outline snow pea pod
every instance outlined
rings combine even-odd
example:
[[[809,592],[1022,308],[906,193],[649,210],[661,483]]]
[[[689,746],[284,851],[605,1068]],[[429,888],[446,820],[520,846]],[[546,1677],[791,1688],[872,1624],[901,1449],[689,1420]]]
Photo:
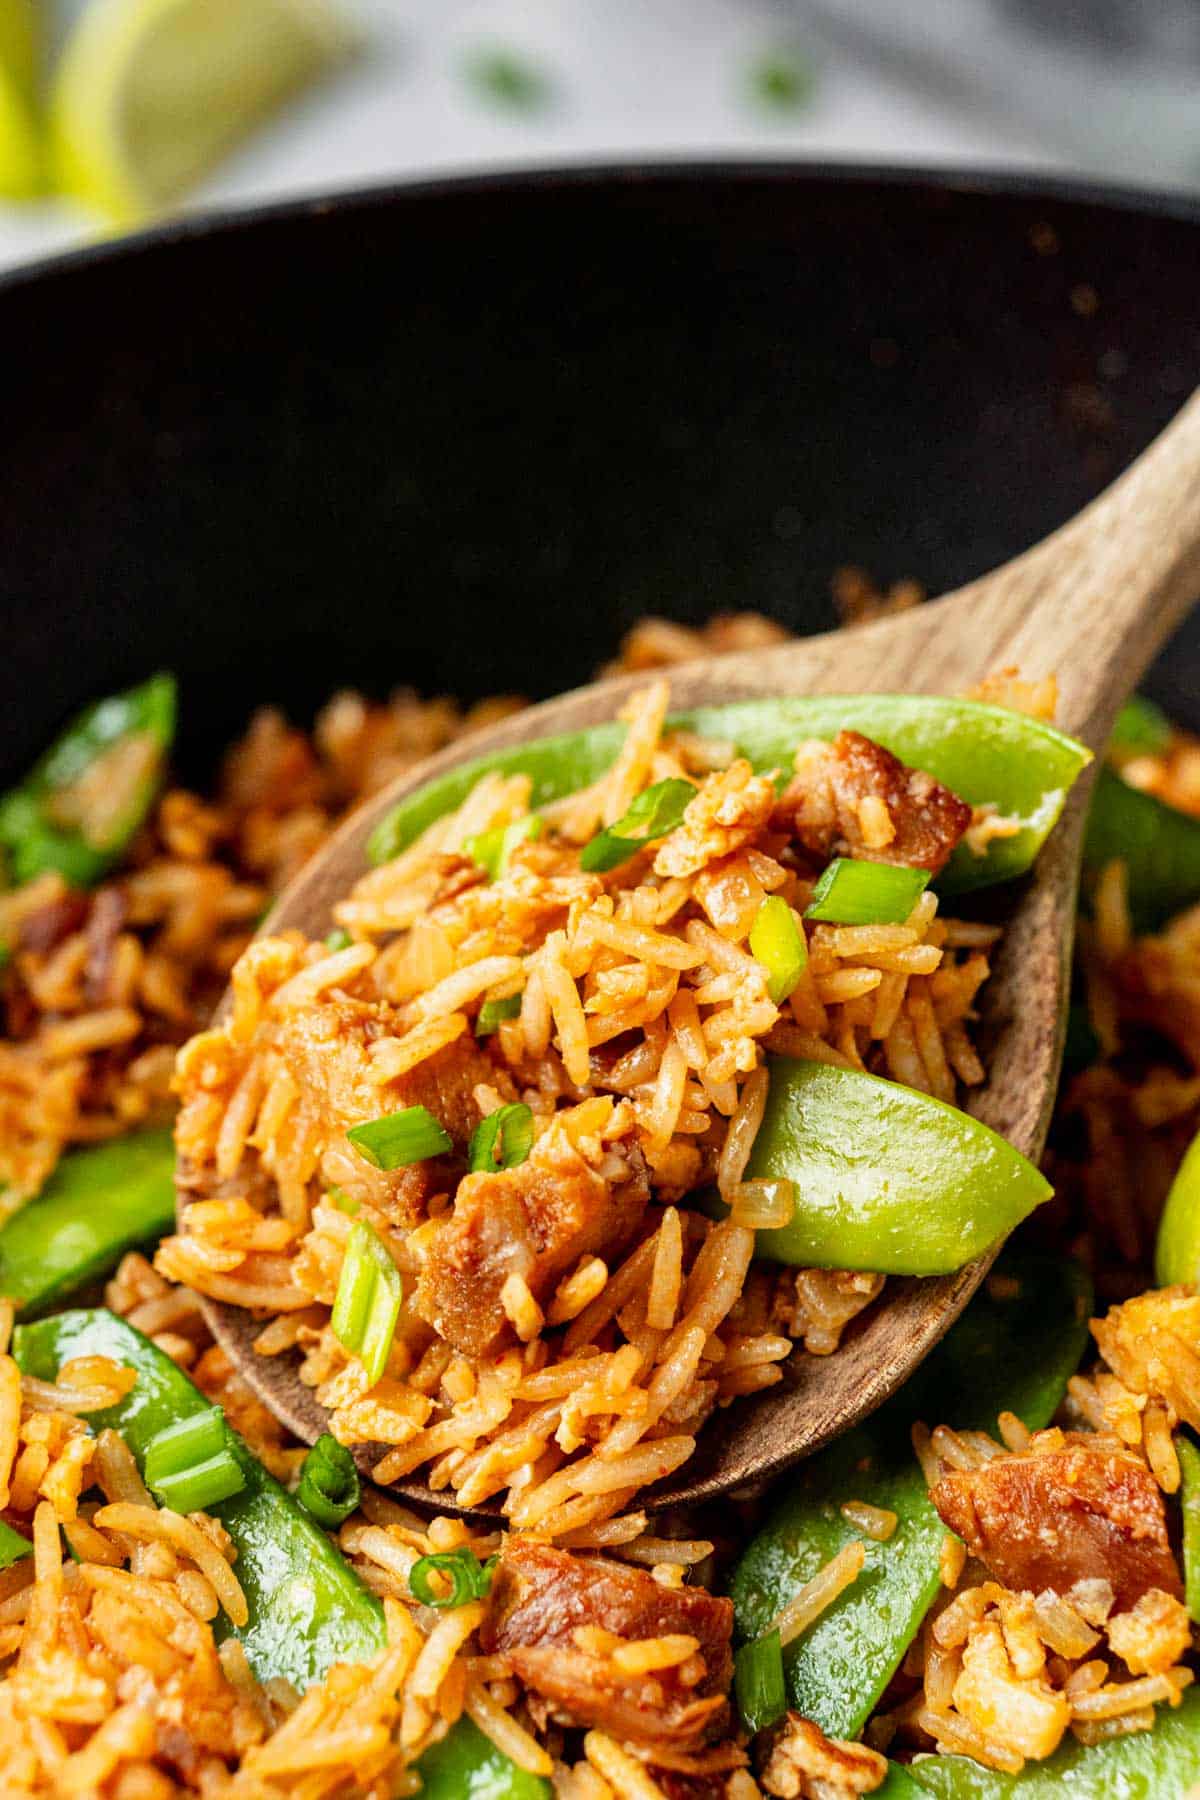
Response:
[[[1020,820],[1020,828],[1010,837],[993,840],[982,857],[960,845],[937,884],[945,892],[989,885],[1025,872],[1059,816],[1072,783],[1091,759],[1085,747],[1049,726],[1009,710],[968,701],[924,696],[882,695],[797,697],[733,702],[677,714],[670,723],[732,744],[758,769],[790,771],[795,747],[806,738],[832,739],[844,728],[859,730],[911,765],[929,772],[971,804],[992,804],[1000,814]],[[371,837],[370,856],[378,864],[397,855],[429,825],[459,805],[480,776],[490,770],[527,773],[533,780],[531,806],[538,807],[589,785],[604,773],[620,749],[625,727],[612,723],[495,752],[448,772],[404,801],[383,819]]]
[[[442,1741],[425,1752],[419,1764],[422,1783],[419,1800],[550,1800],[550,1782],[519,1768],[491,1743],[472,1721],[464,1715]]]
[[[1039,1171],[998,1135],[963,1111],[892,1081],[812,1062],[772,1057],[768,1100],[747,1173],[751,1179],[790,1179],[796,1187],[796,1211],[789,1225],[757,1233],[758,1254],[783,1263],[926,1276],[958,1269],[1008,1232],[1053,1191]]]
[[[1200,1134],[1191,1143],[1173,1179],[1157,1230],[1155,1257],[1155,1274],[1160,1286],[1194,1282],[1200,1278]]]
[[[8,1569],[21,1558],[32,1552],[32,1544],[2,1519],[0,1519],[0,1570]]]
[[[885,1543],[864,1540],[865,1565],[857,1581],[784,1651],[789,1702],[833,1736],[852,1736],[861,1729],[905,1654],[940,1586],[939,1563],[946,1530],[931,1503],[909,1439],[915,1418],[995,1431],[998,1411],[1011,1409],[1032,1430],[1049,1423],[1086,1344],[1090,1286],[1081,1268],[1068,1261],[1008,1253],[994,1276],[906,1388],[869,1421],[796,1470],[785,1497],[740,1557],[730,1584],[739,1638],[760,1635],[807,1580],[858,1534],[839,1509],[850,1501],[864,1501],[897,1514],[897,1529]]]
[[[134,689],[93,703],[72,721],[20,785],[0,799],[0,848],[12,879],[19,884],[47,871],[58,871],[72,887],[90,888],[113,866],[145,818],[154,799],[174,736],[177,686],[171,674],[158,674]]]
[[[1194,1622],[1200,1622],[1200,1451],[1191,1437],[1181,1432],[1176,1436],[1175,1443],[1181,1474],[1182,1545],[1185,1582],[1185,1597],[1189,1614]]]
[[[323,1676],[333,1661],[368,1657],[384,1643],[382,1608],[327,1538],[255,1458],[238,1435],[226,1425],[227,1445],[241,1468],[246,1484],[236,1495],[212,1507],[238,1546],[237,1573],[247,1599],[250,1619],[244,1628],[227,1628],[243,1642],[251,1666],[262,1679],[281,1675],[302,1689]],[[163,1428],[211,1407],[211,1403],[167,1356],[128,1323],[105,1310],[77,1310],[19,1326],[14,1335],[14,1355],[23,1372],[53,1381],[62,1363],[72,1357],[101,1354],[137,1371],[137,1383],[122,1403],[88,1419],[95,1430],[111,1427],[122,1435],[141,1467],[148,1444]]]
[[[908,1768],[896,1763],[889,1763],[888,1771],[882,1787],[875,1791],[875,1800],[922,1800],[923,1791],[917,1784]]]
[[[1085,1746],[1068,1737],[1053,1756],[1040,1763],[1028,1763],[1019,1776],[992,1771],[963,1756],[932,1756],[915,1762],[909,1771],[922,1790],[940,1800],[1183,1800],[1200,1776],[1200,1690],[1188,1688],[1179,1707],[1158,1709],[1153,1729]]]
[[[160,1237],[173,1222],[175,1153],[170,1129],[137,1132],[107,1143],[70,1152],[62,1158],[42,1192],[0,1227],[0,1294],[19,1303],[22,1318],[30,1318],[93,1279],[107,1273],[126,1250]]]
[[[259,1679],[282,1676],[302,1690],[323,1677],[334,1662],[366,1659],[385,1643],[382,1608],[326,1535],[266,1471],[237,1434],[226,1425],[227,1445],[240,1465],[246,1484],[237,1494],[212,1507],[238,1548],[236,1571],[248,1602],[249,1620],[245,1628],[230,1628],[222,1615],[214,1629],[239,1638]],[[166,1426],[211,1407],[211,1403],[167,1356],[129,1324],[105,1310],[77,1310],[17,1327],[12,1351],[22,1371],[52,1381],[64,1360],[101,1353],[137,1371],[138,1381],[123,1403],[89,1417],[92,1428],[119,1430],[142,1469],[147,1445]],[[464,1716],[418,1766],[426,1783],[421,1792],[445,1800],[549,1800],[549,1784],[528,1775],[501,1753]]]
[[[1085,874],[1097,872],[1115,858],[1125,861],[1130,909],[1135,928],[1145,933],[1159,928],[1170,916],[1200,898],[1200,821],[1129,785],[1107,765],[1099,771],[1086,828],[1083,857]]]

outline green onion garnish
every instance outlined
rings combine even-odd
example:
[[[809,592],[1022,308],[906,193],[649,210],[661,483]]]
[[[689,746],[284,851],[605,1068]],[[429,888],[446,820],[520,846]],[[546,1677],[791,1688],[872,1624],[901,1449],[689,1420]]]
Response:
[[[10,962],[12,954],[10,946],[6,941],[0,940],[0,971]]]
[[[771,896],[764,901],[757,914],[749,935],[751,953],[767,972],[767,985],[770,998],[777,1006],[793,992],[807,965],[807,948],[804,933],[787,903],[780,896]]]
[[[468,1152],[468,1167],[473,1172],[512,1168],[524,1162],[529,1155],[533,1142],[533,1117],[530,1107],[523,1103],[509,1103],[484,1118],[472,1134]]]
[[[349,1233],[331,1319],[332,1330],[345,1349],[360,1358],[372,1387],[377,1383],[386,1367],[402,1302],[402,1279],[383,1242],[366,1222],[356,1221]]]
[[[1151,754],[1161,753],[1168,747],[1171,736],[1171,722],[1158,706],[1139,694],[1133,694],[1120,709],[1112,731],[1111,742],[1114,748]]]
[[[348,1195],[341,1187],[334,1187],[327,1190],[326,1199],[330,1201],[342,1212],[351,1217],[356,1216],[361,1207],[361,1202]]]
[[[350,933],[345,928],[336,927],[327,934],[324,941],[327,949],[331,952],[339,951],[350,946],[353,941]]]
[[[838,857],[823,872],[814,889],[812,899],[804,914],[804,918],[855,925],[904,923],[930,880],[930,872],[924,869]]]
[[[320,1435],[304,1460],[296,1495],[298,1502],[318,1524],[329,1530],[339,1526],[358,1506],[360,1495],[359,1477],[352,1455],[333,1435],[327,1432]]]
[[[494,1033],[501,1022],[519,1017],[523,996],[519,993],[503,999],[484,1001],[480,1008],[475,1027],[476,1036],[480,1038]]]
[[[754,99],[764,106],[778,112],[791,112],[803,107],[810,99],[815,83],[815,74],[811,64],[802,54],[783,48],[763,55],[750,69],[750,90]]]
[[[784,1715],[787,1707],[780,1634],[778,1630],[774,1630],[744,1645],[736,1652],[734,1662],[734,1684],[737,1703],[744,1728],[752,1736]]]
[[[145,1453],[144,1478],[148,1486],[156,1489],[161,1479],[173,1477],[216,1456],[228,1447],[226,1425],[221,1409],[215,1406],[193,1414],[166,1427],[151,1439]]]
[[[595,836],[584,846],[580,856],[580,867],[587,872],[605,872],[618,867],[646,845],[676,829],[681,822],[686,808],[697,792],[691,783],[681,778],[669,778],[646,789],[636,797],[623,817]]]
[[[496,827],[467,839],[463,845],[464,853],[473,861],[487,871],[489,878],[495,880],[507,871],[510,854],[520,842],[539,839],[544,831],[544,820],[537,814],[530,814],[503,827]]]
[[[351,1128],[346,1134],[348,1140],[365,1160],[378,1170],[390,1171],[446,1153],[452,1149],[451,1137],[423,1105],[416,1105]]]
[[[441,1610],[455,1609],[471,1601],[485,1599],[490,1590],[494,1569],[499,1559],[495,1555],[483,1563],[469,1550],[460,1549],[452,1552],[433,1554],[421,1558],[411,1568],[408,1579],[411,1592],[420,1603]],[[440,1593],[431,1585],[430,1576],[436,1572],[451,1583],[448,1593]]]
[[[164,1474],[156,1481],[145,1478],[161,1505],[181,1514],[203,1511],[239,1492],[245,1485],[245,1477],[237,1458],[229,1448],[224,1448],[213,1456],[171,1474]]]

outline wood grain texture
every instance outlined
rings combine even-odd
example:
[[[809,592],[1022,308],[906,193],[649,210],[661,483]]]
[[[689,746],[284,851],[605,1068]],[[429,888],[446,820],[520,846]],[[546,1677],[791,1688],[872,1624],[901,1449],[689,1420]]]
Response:
[[[670,673],[675,708],[737,699],[797,694],[880,692],[959,693],[993,670],[1015,665],[1027,679],[1057,673],[1060,698],[1058,723],[1100,752],[1118,707],[1200,591],[1200,402],[1197,395],[1123,478],[1073,521],[1017,560],[938,602],[860,629],[682,666]],[[760,1485],[870,1413],[902,1383],[957,1317],[991,1265],[990,1255],[945,1278],[892,1280],[881,1303],[856,1323],[833,1358],[794,1353],[779,1387],[726,1409],[704,1430],[696,1456],[648,1502],[674,1506]],[[1069,982],[1079,858],[1091,776],[1082,778],[1030,877],[1018,885],[983,1000],[982,1040],[989,1080],[970,1098],[969,1109],[1033,1160],[1040,1156],[1054,1103]],[[487,751],[608,720],[644,675],[596,683],[531,709],[439,754],[374,797],[349,818],[279,901],[266,928],[299,927],[314,937],[329,929],[332,906],[367,867],[366,841],[383,815],[432,777]],[[250,1347],[261,1322],[236,1307],[204,1302],[210,1325],[256,1393],[301,1438],[313,1441],[328,1418],[298,1378],[294,1357],[259,1358]],[[406,1480],[395,1490],[424,1505],[455,1513],[451,1498]],[[384,1447],[363,1446],[359,1464],[368,1474]]]

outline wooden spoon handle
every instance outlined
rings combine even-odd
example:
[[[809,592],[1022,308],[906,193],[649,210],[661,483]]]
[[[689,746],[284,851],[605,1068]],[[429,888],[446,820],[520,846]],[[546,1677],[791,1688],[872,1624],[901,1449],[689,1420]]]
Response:
[[[982,670],[1013,664],[1028,678],[1055,672],[1059,685],[1058,723],[1097,750],[1106,742],[1117,709],[1200,592],[1200,392],[1196,393],[1148,450],[1089,507],[1056,533],[1001,570],[972,583],[947,603],[947,625],[951,608],[957,609],[958,630],[968,610]]]

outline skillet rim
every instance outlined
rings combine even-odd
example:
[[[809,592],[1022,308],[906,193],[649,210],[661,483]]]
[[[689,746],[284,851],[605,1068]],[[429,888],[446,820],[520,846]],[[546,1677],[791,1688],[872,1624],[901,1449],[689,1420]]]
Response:
[[[80,270],[126,263],[159,250],[251,233],[258,228],[399,207],[406,202],[451,199],[460,194],[521,193],[561,189],[648,188],[660,184],[730,186],[760,182],[859,189],[888,188],[1083,205],[1130,217],[1154,217],[1200,226],[1200,194],[1178,188],[1119,182],[1066,171],[1007,168],[999,165],[913,164],[803,158],[707,158],[689,155],[678,158],[514,165],[491,169],[393,179],[319,191],[315,194],[208,209],[19,264],[0,273],[0,304],[8,294]]]

